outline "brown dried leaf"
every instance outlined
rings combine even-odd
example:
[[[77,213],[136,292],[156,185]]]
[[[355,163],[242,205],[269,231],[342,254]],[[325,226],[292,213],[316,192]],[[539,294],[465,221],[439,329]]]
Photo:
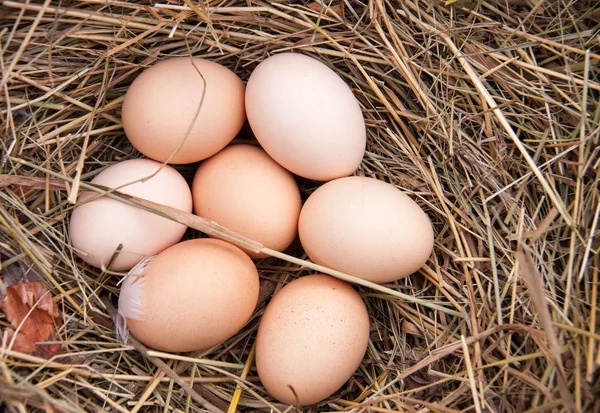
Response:
[[[48,358],[60,352],[60,344],[40,345],[36,343],[43,341],[51,341],[55,339],[53,332],[55,323],[60,322],[58,309],[47,287],[42,282],[21,282],[6,288],[6,296],[0,304],[0,308],[4,311],[8,319],[15,330],[8,330],[8,338],[11,342],[15,333],[18,328],[17,336],[14,340],[12,349],[20,352],[37,355]]]
[[[327,7],[317,2],[312,3],[307,6],[312,10],[319,12],[323,12],[326,14],[333,15],[333,12],[339,16],[345,21],[345,14],[344,16],[345,9],[344,4],[345,3],[341,2],[335,5],[327,6]]]
[[[423,333],[421,329],[416,325],[406,320],[403,320],[402,322],[401,329],[402,327],[402,332],[413,335],[421,337],[423,337]]]

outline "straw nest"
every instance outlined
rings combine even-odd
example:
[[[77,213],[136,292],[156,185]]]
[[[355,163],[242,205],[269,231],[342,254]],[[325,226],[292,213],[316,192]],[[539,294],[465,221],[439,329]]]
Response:
[[[447,2],[433,0],[266,3],[258,1],[199,2],[186,0],[157,4],[142,0],[3,1],[0,10],[0,67],[1,71],[0,254],[3,287],[19,281],[40,279],[49,286],[62,315],[56,334],[63,353],[48,360],[12,350],[4,333],[0,354],[0,399],[11,412],[41,409],[52,411],[295,411],[270,399],[258,380],[250,355],[259,318],[274,289],[310,271],[305,265],[272,258],[258,262],[264,292],[255,315],[243,331],[220,346],[193,354],[172,355],[148,352],[135,341],[119,342],[113,321],[119,276],[84,265],[71,250],[67,230],[72,201],[79,186],[111,163],[140,156],[123,135],[119,110],[128,85],[143,69],[166,57],[196,55],[222,63],[246,80],[254,67],[269,54],[291,50],[313,56],[335,70],[351,87],[362,106],[368,127],[368,148],[358,173],[395,184],[419,203],[433,220],[436,236],[435,251],[425,267],[411,277],[377,290],[358,285],[372,317],[371,339],[364,361],[351,380],[331,398],[304,411],[443,412],[600,411],[600,329],[598,321],[600,110],[599,46],[600,8],[596,1],[492,0]],[[300,182],[305,196],[317,186],[312,182]],[[0,329],[5,333],[10,321],[0,312]],[[189,179],[195,165],[177,167]],[[303,259],[301,248],[294,246],[290,253]],[[190,229],[185,237],[200,237],[199,231]],[[246,127],[240,138],[251,137]]]

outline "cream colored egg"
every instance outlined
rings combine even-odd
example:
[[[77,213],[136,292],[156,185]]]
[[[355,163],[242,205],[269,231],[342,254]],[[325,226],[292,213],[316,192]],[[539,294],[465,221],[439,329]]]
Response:
[[[176,164],[193,163],[213,155],[226,146],[238,133],[245,122],[244,95],[245,86],[239,77],[229,69],[215,62],[199,58],[178,57],[164,60],[143,71],[134,81],[127,91],[122,108],[122,120],[125,133],[135,148],[148,157],[163,162],[176,151],[189,128],[190,132],[182,146],[169,162]]]
[[[183,352],[203,349],[219,344],[236,334],[250,318],[257,304],[259,288],[258,272],[251,259],[240,249],[224,241],[213,239],[194,239],[176,244],[134,269],[131,275],[126,278],[122,286],[119,299],[119,314],[124,317],[131,333],[144,344],[155,349],[174,352]]]
[[[327,66],[315,59],[298,53],[280,53],[266,59],[257,66],[249,78],[245,98],[248,121],[257,139],[268,154],[285,168],[296,174],[309,179],[324,181],[350,175],[357,169],[362,160],[366,143],[366,129],[360,106],[353,93],[343,79]]]
[[[277,251],[284,251],[297,236],[297,227],[301,206],[301,196],[293,175],[278,164],[260,148],[252,145],[231,145],[201,164],[195,175],[192,187],[194,206],[194,212],[198,215],[216,222],[225,227]],[[263,257],[267,255],[248,252],[254,258]]]
[[[318,274],[303,277],[293,281],[281,289],[268,305],[260,321],[256,342],[256,364],[260,380],[268,392],[275,398],[287,404],[296,404],[296,394],[300,405],[314,404],[330,396],[348,381],[360,364],[366,351],[369,338],[369,318],[365,305],[359,295],[349,284],[326,275]]]
[[[299,221],[299,237],[305,251],[313,262],[377,283],[386,283],[405,277],[415,272],[425,264],[432,252],[434,239],[431,221],[425,212],[407,195],[392,185],[372,178],[362,177],[348,177],[329,182],[323,185],[310,195],[302,209]]]
[[[125,271],[130,269],[146,256],[154,255],[179,241],[186,230],[186,226],[147,211],[126,204],[106,196],[85,202],[97,196],[95,192],[83,191],[77,200],[80,205],[73,210],[69,224],[70,243],[85,262],[97,267],[107,266],[117,247],[122,244],[123,248],[111,266],[112,271]],[[148,159],[133,159],[117,163],[105,169],[93,179],[91,183],[113,188],[121,187],[120,192],[169,206],[189,213],[192,209],[192,198],[190,189],[184,178],[173,168]],[[139,181],[156,173],[157,174],[143,182]]]

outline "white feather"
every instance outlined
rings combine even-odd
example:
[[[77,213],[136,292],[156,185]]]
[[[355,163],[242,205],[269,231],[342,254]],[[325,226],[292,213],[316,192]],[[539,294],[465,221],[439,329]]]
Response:
[[[123,281],[121,287],[118,305],[118,311],[119,315],[125,318],[137,320],[143,319],[143,291],[145,278],[143,276],[144,269],[152,260],[155,256],[151,256],[144,259],[133,268],[129,272]]]

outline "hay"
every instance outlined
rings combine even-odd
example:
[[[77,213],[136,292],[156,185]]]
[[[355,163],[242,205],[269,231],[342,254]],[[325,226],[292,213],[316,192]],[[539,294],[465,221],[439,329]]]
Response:
[[[30,408],[59,411],[228,411],[295,411],[272,400],[261,387],[252,364],[251,350],[259,317],[274,288],[310,270],[301,265],[271,258],[258,263],[263,283],[260,307],[246,329],[222,345],[199,353],[178,356],[148,351],[135,341],[118,342],[112,320],[119,276],[82,265],[70,248],[66,229],[70,210],[69,195],[103,167],[138,155],[122,134],[119,106],[129,83],[144,68],[167,56],[200,55],[228,66],[246,80],[254,66],[269,54],[290,49],[313,56],[333,68],[352,88],[362,105],[368,127],[368,147],[359,173],[393,183],[416,199],[434,221],[436,236],[435,253],[419,274],[380,290],[359,286],[373,319],[371,339],[365,361],[348,384],[314,411],[503,412],[600,411],[600,328],[598,320],[600,112],[600,8],[595,1],[451,1],[355,2],[312,3],[212,2],[205,6],[189,0],[151,5],[147,1],[49,0],[42,2],[3,1],[0,10],[1,85],[0,258],[3,285],[23,279],[42,279],[53,290],[64,320],[58,334],[65,353],[49,361],[10,350],[4,336],[0,353],[0,398],[11,411],[20,412]],[[189,179],[194,165],[177,167]],[[316,184],[302,182],[305,196]],[[290,251],[294,256],[302,253],[296,244]],[[2,331],[9,324],[0,318]],[[186,237],[200,235],[191,229]]]

